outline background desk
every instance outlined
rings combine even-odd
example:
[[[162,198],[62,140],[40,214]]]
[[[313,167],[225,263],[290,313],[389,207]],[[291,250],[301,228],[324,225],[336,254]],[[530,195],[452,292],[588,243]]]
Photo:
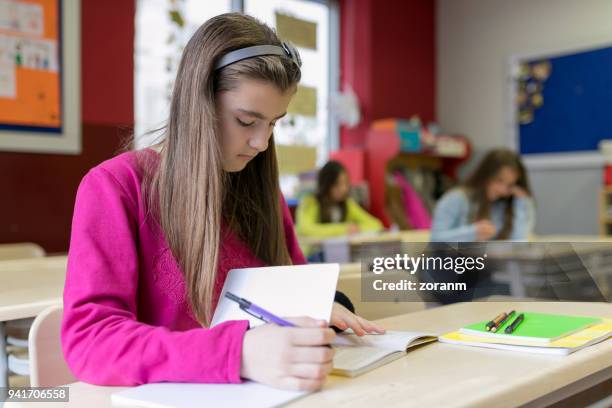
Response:
[[[16,260],[0,261],[0,386],[7,386],[7,360],[4,327],[4,322],[12,320],[34,317],[43,310],[52,305],[61,304],[66,272],[67,256],[56,256]]]
[[[310,253],[323,252],[323,257],[325,262],[336,262],[341,263],[358,262],[360,259],[360,249],[363,247],[372,247],[376,246],[383,247],[391,245],[399,249],[400,243],[423,243],[424,248],[430,240],[430,230],[411,230],[407,231],[384,231],[377,233],[361,233],[331,238],[298,237],[298,241],[301,248],[306,252]]]
[[[612,378],[612,339],[604,342],[565,357],[541,355],[434,343],[412,350],[403,358],[356,378],[330,377],[323,390],[290,404],[291,407],[366,407],[370,408],[459,406],[476,407],[545,406]],[[378,321],[390,330],[422,330],[443,333],[472,322],[487,319],[503,310],[513,309],[582,315],[612,316],[612,305],[600,303],[479,302],[456,304],[384,319]],[[80,383],[70,384],[71,407],[110,407],[110,394],[125,389],[120,387],[101,387]],[[5,408],[38,407],[37,403],[10,403]],[[58,407],[64,405],[45,403],[45,408]]]
[[[488,261],[492,265],[493,279],[498,282],[509,283],[511,295],[519,298],[532,297],[556,298],[539,292],[542,288],[554,293],[553,286],[561,284],[568,285],[565,289],[565,293],[558,294],[559,299],[580,301],[585,300],[610,300],[612,291],[612,241],[596,241],[575,239],[570,241],[562,240],[537,240],[527,243],[517,243],[510,245],[500,244],[492,245],[487,248]]]
[[[397,298],[393,301],[378,302],[368,301],[366,302],[362,301],[362,268],[360,263],[340,264],[340,272],[337,286],[337,290],[343,293],[349,297],[355,308],[357,314],[369,320],[376,320],[388,317],[406,314],[425,309],[427,304],[416,294],[408,292],[402,295],[402,299]],[[388,272],[387,276],[393,276],[394,272]]]
[[[376,233],[360,233],[333,238],[305,237],[298,237],[299,245],[312,246],[317,246],[328,240],[342,240],[353,246],[369,243],[393,241],[412,242],[429,242],[430,236],[430,230],[409,230],[407,231],[384,231]]]
[[[347,251],[350,259],[328,260],[328,262],[338,262],[343,263],[359,261],[359,247],[366,245],[392,243],[429,243],[431,234],[430,230],[408,230],[406,231],[383,231],[379,233],[362,233],[340,237],[326,239],[310,237],[298,237],[299,244],[301,248],[307,248],[313,251],[321,251],[326,243],[342,243],[348,247]],[[537,242],[548,243],[552,242],[571,243],[606,242],[612,244],[612,237],[599,236],[595,235],[534,235],[529,238],[529,242]]]

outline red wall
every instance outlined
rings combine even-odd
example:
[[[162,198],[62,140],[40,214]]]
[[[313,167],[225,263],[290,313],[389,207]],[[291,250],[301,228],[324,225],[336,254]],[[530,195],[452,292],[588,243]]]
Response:
[[[82,90],[83,149],[80,155],[49,155],[0,152],[0,183],[3,193],[0,203],[0,242],[15,242],[30,241],[39,243],[49,252],[67,251],[74,197],[80,180],[89,168],[114,155],[133,124],[133,48],[135,0],[81,0],[82,14],[81,28],[82,34],[81,56]],[[387,117],[407,117],[417,112],[425,121],[434,119],[435,71],[435,33],[434,26],[435,0],[386,0],[382,3],[371,0],[341,0],[341,84],[352,84],[362,104],[362,123],[355,129],[341,131],[341,146],[362,145],[371,120]]]
[[[387,0],[383,2],[371,0],[340,0],[340,57],[341,85],[351,85],[358,96],[361,105],[362,121],[355,129],[341,128],[340,147],[363,146],[365,139],[365,134],[372,120],[391,117],[407,118],[417,113],[425,123],[435,119],[435,0]]]
[[[134,121],[133,96],[134,79],[133,75],[135,0],[82,0],[82,96],[83,100],[82,115],[84,123],[106,124],[111,126],[124,125],[133,126]]]
[[[80,155],[32,154],[0,152],[0,184],[2,191],[0,202],[0,243],[32,241],[42,245],[47,252],[62,252],[68,250],[71,220],[76,190],[81,178],[91,167],[115,154],[122,140],[133,126],[133,49],[135,0],[81,0],[82,140],[82,151]]]

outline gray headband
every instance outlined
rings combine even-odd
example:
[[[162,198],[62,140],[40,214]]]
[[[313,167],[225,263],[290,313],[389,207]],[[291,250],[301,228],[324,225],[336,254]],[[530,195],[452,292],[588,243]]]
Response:
[[[252,46],[235,50],[228,53],[222,57],[215,67],[216,71],[226,66],[242,60],[259,56],[270,55],[277,55],[283,57],[290,58],[300,69],[302,64],[300,56],[296,48],[288,42],[282,42],[282,46],[272,45],[264,45]]]

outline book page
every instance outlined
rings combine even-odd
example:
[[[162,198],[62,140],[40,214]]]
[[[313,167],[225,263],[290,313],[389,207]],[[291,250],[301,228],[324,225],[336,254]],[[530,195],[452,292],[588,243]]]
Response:
[[[431,333],[398,331],[388,331],[384,334],[370,334],[360,337],[352,333],[338,334],[334,345],[360,347],[372,347],[382,349],[398,351],[404,351],[412,345],[420,344],[422,342],[416,340],[425,337],[436,337],[436,335]]]
[[[371,365],[391,354],[396,354],[393,350],[371,347],[341,347],[337,349],[333,359],[333,366],[334,370],[338,370],[351,371],[366,367]]]

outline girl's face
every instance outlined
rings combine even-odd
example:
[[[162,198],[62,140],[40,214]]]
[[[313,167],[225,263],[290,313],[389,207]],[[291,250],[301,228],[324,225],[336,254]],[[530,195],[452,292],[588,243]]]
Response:
[[[221,136],[222,167],[225,172],[240,172],[257,154],[266,150],[276,122],[285,115],[289,103],[295,92],[295,86],[284,92],[280,91],[273,83],[246,79],[240,79],[237,87],[231,90],[222,92],[217,95],[217,112],[219,120]]]
[[[342,202],[348,197],[350,189],[350,183],[348,175],[344,170],[339,175],[335,183],[330,190],[330,197],[332,201],[337,202]]]
[[[490,181],[487,187],[487,198],[492,202],[502,198],[506,198],[512,195],[518,179],[518,173],[514,168],[507,166],[503,166],[498,172]]]

